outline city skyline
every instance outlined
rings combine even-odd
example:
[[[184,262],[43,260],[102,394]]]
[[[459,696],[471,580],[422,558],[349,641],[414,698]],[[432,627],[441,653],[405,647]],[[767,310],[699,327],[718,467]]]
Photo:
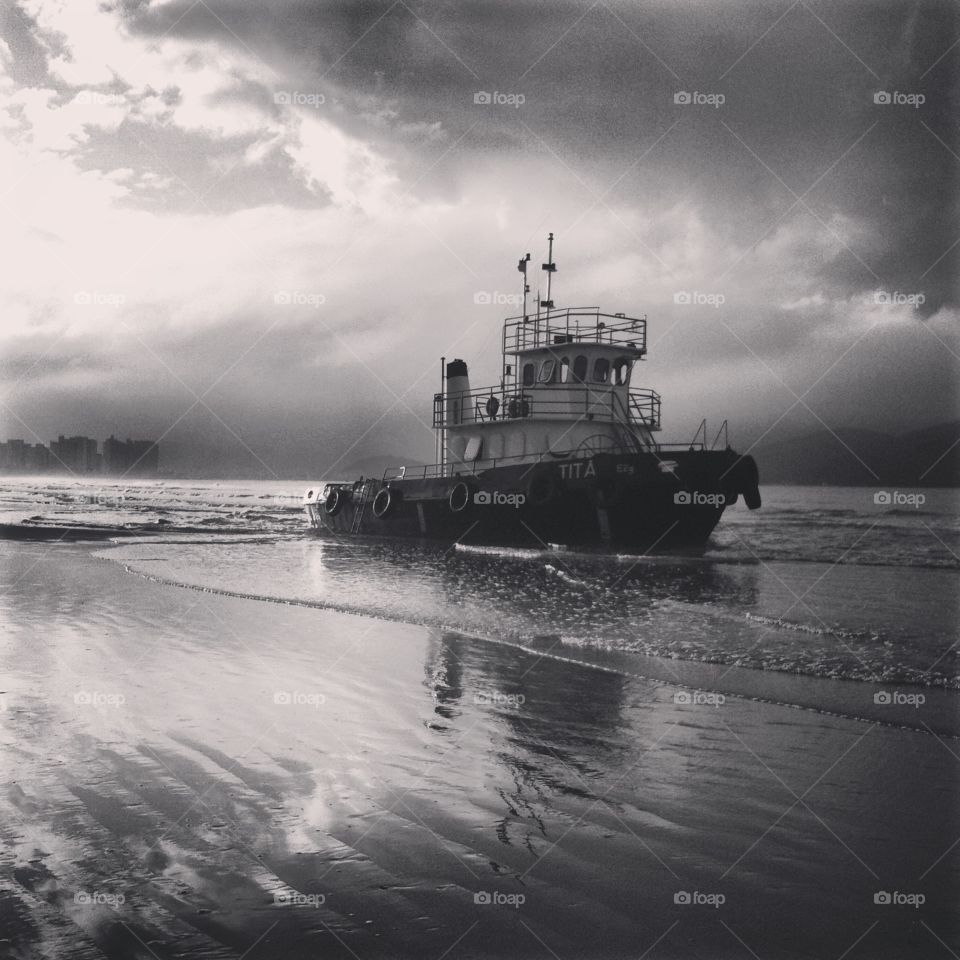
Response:
[[[159,471],[159,444],[152,440],[120,440],[112,435],[101,442],[83,435],[67,436],[60,434],[57,440],[50,440],[48,444],[27,442],[21,438],[9,438],[0,442],[0,474],[63,472],[76,475],[101,474],[109,475],[156,476]]]

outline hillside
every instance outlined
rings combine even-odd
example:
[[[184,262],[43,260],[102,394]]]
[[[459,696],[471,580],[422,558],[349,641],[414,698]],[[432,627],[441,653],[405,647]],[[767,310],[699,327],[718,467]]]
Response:
[[[834,434],[824,429],[795,439],[759,444],[751,451],[758,462],[762,483],[781,483],[853,485],[960,486],[960,420],[898,435],[848,428],[837,429]]]

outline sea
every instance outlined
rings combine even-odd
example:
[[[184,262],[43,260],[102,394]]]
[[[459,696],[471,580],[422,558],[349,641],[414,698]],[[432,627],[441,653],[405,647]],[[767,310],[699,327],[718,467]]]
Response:
[[[763,486],[763,509],[750,512],[741,503],[727,510],[705,550],[692,553],[642,556],[580,552],[560,547],[538,550],[449,547],[395,540],[326,538],[309,529],[300,501],[307,485],[296,481],[158,480],[108,482],[103,479],[0,477],[0,523],[116,526],[117,540],[96,546],[98,555],[123,564],[129,574],[194,589],[275,602],[328,608],[383,620],[420,624],[647,676],[669,680],[681,664],[713,664],[715,686],[729,669],[741,678],[751,672],[947,690],[960,689],[957,586],[960,569],[960,491],[949,489],[904,490],[838,487]]]

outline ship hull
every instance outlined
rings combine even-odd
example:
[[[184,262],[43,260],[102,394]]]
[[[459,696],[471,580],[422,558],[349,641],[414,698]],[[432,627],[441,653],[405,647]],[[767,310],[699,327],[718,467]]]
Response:
[[[751,509],[761,505],[754,459],[726,451],[691,450],[668,453],[600,454],[596,457],[499,466],[469,474],[440,477],[409,477],[329,485],[322,491],[310,491],[305,504],[310,523],[316,531],[341,537],[374,536],[425,539],[450,543],[538,548],[557,545],[641,553],[704,545],[726,509],[742,495]]]

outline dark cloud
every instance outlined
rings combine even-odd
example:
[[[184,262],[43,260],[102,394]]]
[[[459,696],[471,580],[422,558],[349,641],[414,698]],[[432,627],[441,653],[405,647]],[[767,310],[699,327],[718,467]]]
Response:
[[[538,157],[546,176],[578,176],[596,193],[609,190],[607,201],[660,210],[683,198],[697,199],[710,224],[738,244],[753,244],[781,217],[811,214],[828,224],[847,217],[860,227],[847,252],[822,263],[823,282],[850,292],[881,287],[925,293],[925,314],[956,301],[957,251],[947,252],[954,241],[957,188],[957,54],[947,50],[957,28],[959,8],[950,0],[919,3],[806,3],[787,8],[755,3],[726,7],[663,4],[517,3],[255,3],[213,2],[194,8],[186,0],[157,9],[143,3],[126,9],[129,28],[147,35],[176,35],[239,46],[270,63],[288,83],[327,92],[329,117],[348,131],[376,142],[389,140],[403,172],[412,176],[461,136],[457,150],[416,189],[447,191],[481,157]],[[521,108],[474,105],[477,90],[521,93],[526,99]],[[674,105],[675,91],[721,93],[727,101],[719,108]],[[919,93],[927,99],[921,107],[874,104],[876,91]],[[438,124],[447,137],[410,144],[410,129],[431,130]]]
[[[304,209],[328,206],[332,197],[324,186],[309,186],[291,158],[279,144],[267,145],[255,162],[246,159],[246,152],[260,143],[255,135],[223,136],[212,131],[186,130],[173,124],[127,118],[116,130],[92,129],[85,143],[76,152],[76,163],[81,169],[109,171],[128,167],[137,173],[123,185],[130,191],[125,202],[131,205],[162,209],[166,212],[185,211],[223,213],[268,204]]]

